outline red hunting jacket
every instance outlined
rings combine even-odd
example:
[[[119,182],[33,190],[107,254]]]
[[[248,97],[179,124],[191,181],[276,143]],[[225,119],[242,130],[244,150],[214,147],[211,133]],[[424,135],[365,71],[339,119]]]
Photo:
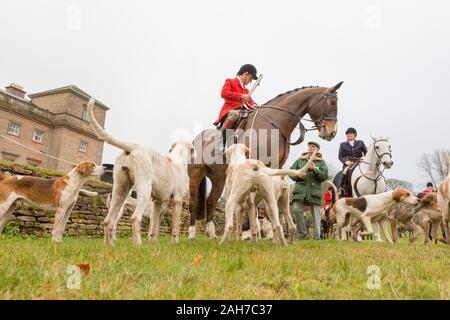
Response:
[[[240,97],[244,94],[248,94],[249,90],[245,87],[242,87],[239,78],[233,79],[226,79],[221,92],[221,97],[225,99],[224,105],[223,105],[218,118],[214,124],[217,126],[224,116],[230,111],[241,107],[244,102]],[[246,102],[250,106],[255,106],[256,104],[251,98]]]

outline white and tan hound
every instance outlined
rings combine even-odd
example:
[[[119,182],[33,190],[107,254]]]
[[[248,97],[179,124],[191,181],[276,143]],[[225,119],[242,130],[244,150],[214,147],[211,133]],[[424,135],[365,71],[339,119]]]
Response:
[[[2,174],[0,176],[0,234],[2,231],[7,221],[14,211],[15,207],[14,203],[20,199],[43,210],[56,210],[54,225],[52,231],[52,240],[56,242],[60,242],[73,207],[78,197],[81,187],[93,176],[99,176],[104,174],[104,170],[102,166],[97,165],[91,161],[83,161],[65,175],[59,178],[53,179],[45,179],[36,177],[22,176],[11,176],[7,177]]]
[[[289,175],[294,176],[303,174],[308,170],[307,166],[314,160],[313,156],[304,168],[298,170],[284,169],[274,169],[266,167],[261,160],[247,159],[249,152],[249,148],[242,144],[236,144],[226,149],[225,154],[230,157],[230,163],[227,170],[227,175],[224,190],[224,197],[226,198],[225,213],[225,228],[221,243],[223,243],[229,239],[233,228],[233,215],[236,214],[237,219],[238,239],[241,239],[242,233],[242,210],[247,210],[249,216],[251,235],[251,240],[256,242],[256,212],[255,207],[261,200],[265,200],[267,213],[270,221],[272,222],[275,238],[280,241],[282,245],[287,245],[279,219],[278,203],[280,200],[283,205],[282,210],[289,226],[289,232],[293,239],[296,229],[291,217],[289,209],[289,196],[285,197],[286,194],[289,195],[289,188],[283,183],[279,177],[275,179],[276,176],[284,176]]]
[[[150,211],[150,223],[148,236],[151,241],[156,241],[159,232],[160,220],[160,215],[164,205],[173,200],[172,221],[172,242],[178,243],[179,239],[179,230],[182,202],[186,187],[186,165],[195,155],[195,150],[191,143],[184,141],[180,141],[172,145],[169,156],[162,156],[157,151],[150,147],[121,141],[108,134],[100,125],[94,117],[94,99],[91,98],[88,104],[88,111],[91,127],[99,138],[114,146],[118,147],[124,151],[116,160],[113,173],[114,182],[110,208],[104,223],[105,241],[106,245],[112,245],[114,239],[115,229],[120,212],[130,190],[133,186],[137,193],[136,207],[131,219],[133,239],[134,245],[141,245],[141,220],[146,211]]]
[[[374,231],[371,224],[377,222],[379,223],[388,242],[393,242],[388,230],[387,224],[389,223],[388,217],[384,209],[391,206],[396,203],[403,202],[413,204],[418,204],[418,199],[407,190],[403,189],[399,189],[394,191],[390,191],[378,194],[362,196],[358,198],[342,198],[337,201],[331,210],[336,220],[338,237],[339,235],[340,237],[342,228],[348,225],[351,217],[356,218],[362,222],[367,231],[359,234],[361,237],[371,235],[373,235]]]

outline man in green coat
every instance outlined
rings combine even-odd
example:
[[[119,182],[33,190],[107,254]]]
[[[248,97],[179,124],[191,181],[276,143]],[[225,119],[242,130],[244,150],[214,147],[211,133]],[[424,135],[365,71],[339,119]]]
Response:
[[[295,162],[291,167],[291,169],[299,169],[305,166],[310,156],[317,151],[315,159],[311,164],[309,170],[302,176],[290,176],[290,178],[296,182],[295,185],[293,195],[293,210],[295,215],[300,238],[302,240],[308,236],[308,232],[305,225],[304,210],[304,204],[311,206],[311,211],[315,240],[320,240],[321,226],[321,221],[320,208],[322,204],[322,192],[321,183],[328,179],[328,169],[326,164],[322,157],[322,154],[318,152],[320,148],[319,144],[315,142],[308,142],[308,152],[303,153]]]

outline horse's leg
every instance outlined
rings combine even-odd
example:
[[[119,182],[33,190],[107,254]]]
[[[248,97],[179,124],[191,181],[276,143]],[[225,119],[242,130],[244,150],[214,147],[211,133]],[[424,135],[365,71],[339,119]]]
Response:
[[[190,196],[189,200],[190,218],[190,223],[188,231],[188,239],[195,239],[196,234],[195,225],[198,215],[199,217],[198,210],[204,210],[205,203],[200,203],[201,199],[204,199],[205,194],[199,194],[205,191],[202,184],[204,184],[203,179],[205,177],[203,169],[195,167],[188,166],[189,182],[189,190]]]
[[[217,204],[218,200],[222,194],[225,183],[226,176],[222,175],[217,176],[209,177],[212,184],[212,188],[209,195],[207,199],[207,224],[206,231],[208,236],[209,234],[210,239],[215,239],[217,238],[214,224],[213,219]]]

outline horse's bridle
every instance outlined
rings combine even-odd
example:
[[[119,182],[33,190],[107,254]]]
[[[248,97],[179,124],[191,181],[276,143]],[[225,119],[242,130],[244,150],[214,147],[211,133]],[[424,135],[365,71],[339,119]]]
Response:
[[[337,121],[337,117],[332,117],[327,115],[327,100],[329,97],[333,97],[337,99],[337,94],[328,92],[325,92],[313,104],[309,104],[307,108],[307,113],[309,112],[310,108],[314,106],[322,100],[323,100],[323,104],[321,117],[316,121],[309,119],[304,119],[300,116],[293,113],[287,110],[275,107],[266,106],[262,106],[256,109],[255,117],[260,116],[281,132],[281,134],[288,144],[293,146],[302,143],[304,140],[305,135],[307,131],[311,131],[318,130],[323,127],[326,131],[325,121]],[[262,114],[258,114],[260,109],[272,109],[281,111],[287,113],[292,116],[298,119],[300,134],[299,138],[295,142],[291,143],[288,138],[279,127],[273,121]],[[301,120],[310,121],[308,122],[318,123],[318,126],[314,126],[308,129],[302,124]],[[253,129],[253,123],[252,126]]]
[[[384,165],[382,170],[379,169],[379,167],[382,163],[381,164],[381,159],[384,155],[388,155],[392,160],[392,152],[385,152],[380,155],[377,151],[376,146],[377,148],[376,143],[382,141],[386,142],[389,140],[385,139],[378,139],[380,140],[375,140],[373,144],[375,153],[377,155],[378,159],[377,163],[374,164],[377,166],[377,172],[379,173],[376,178],[371,178],[367,176],[367,173],[362,172],[360,165],[362,163],[368,164],[372,164],[372,163],[364,161],[359,161],[358,166],[358,168],[362,175],[357,178],[354,185],[355,192],[357,196],[358,197],[362,196],[361,195],[358,190],[357,185],[359,180],[363,177],[369,180],[374,182],[374,195],[376,192],[378,180],[379,181],[382,177],[385,181],[386,179],[383,175],[384,172],[386,168]]]

